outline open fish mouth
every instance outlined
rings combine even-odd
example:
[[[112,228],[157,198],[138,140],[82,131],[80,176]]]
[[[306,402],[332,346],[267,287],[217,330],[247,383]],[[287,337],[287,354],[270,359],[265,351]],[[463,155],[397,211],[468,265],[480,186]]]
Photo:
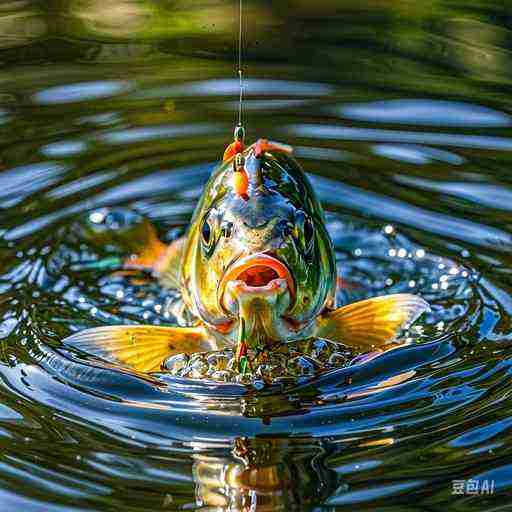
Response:
[[[219,288],[219,302],[226,310],[231,311],[230,302],[240,295],[257,295],[270,298],[273,296],[279,295],[288,290],[291,301],[295,294],[295,286],[293,278],[288,268],[283,262],[271,255],[264,253],[260,253],[242,258],[238,260],[228,268],[221,281]]]

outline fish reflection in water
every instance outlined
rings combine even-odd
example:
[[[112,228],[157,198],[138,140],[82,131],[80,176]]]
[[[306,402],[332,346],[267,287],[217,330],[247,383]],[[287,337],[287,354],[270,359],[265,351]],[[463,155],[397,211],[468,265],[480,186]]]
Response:
[[[206,454],[193,455],[193,475],[196,486],[197,506],[220,507],[226,510],[294,510],[323,501],[340,485],[339,478],[335,472],[326,468],[324,462],[327,453],[322,444],[305,439],[302,443],[295,438],[291,444],[287,439],[258,437],[252,439],[239,437],[234,439],[230,456],[218,456]]]

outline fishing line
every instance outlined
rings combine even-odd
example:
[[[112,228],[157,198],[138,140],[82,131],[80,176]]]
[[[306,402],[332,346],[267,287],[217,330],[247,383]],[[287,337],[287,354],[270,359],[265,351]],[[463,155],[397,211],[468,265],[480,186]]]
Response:
[[[239,87],[239,98],[238,121],[238,126],[242,126],[242,114],[243,92],[243,84],[242,61],[242,20],[243,10],[242,0],[239,0],[239,26],[238,49],[238,65]]]

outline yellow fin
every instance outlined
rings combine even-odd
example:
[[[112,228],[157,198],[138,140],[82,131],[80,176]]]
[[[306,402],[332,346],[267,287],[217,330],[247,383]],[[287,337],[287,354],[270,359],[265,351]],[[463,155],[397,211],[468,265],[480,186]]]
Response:
[[[349,345],[363,347],[368,349],[380,347],[393,341],[396,336],[401,329],[411,324],[424,312],[429,310],[429,304],[421,297],[409,294],[394,294],[396,295],[381,296],[361,301],[341,307],[319,318],[315,335]]]
[[[85,330],[72,335],[65,339],[63,343],[79,349],[84,352],[94,355],[113,362],[126,364],[139,371],[146,372],[159,371],[164,360],[171,355],[181,353],[191,353],[211,349],[208,345],[204,330],[199,327],[170,327],[156,326],[131,325],[127,326],[105,326]]]

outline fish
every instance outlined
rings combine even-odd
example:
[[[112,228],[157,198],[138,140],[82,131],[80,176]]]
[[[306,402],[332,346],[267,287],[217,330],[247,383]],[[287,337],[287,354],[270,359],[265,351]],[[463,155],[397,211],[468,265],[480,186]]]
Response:
[[[396,336],[430,307],[421,296],[404,293],[376,297],[345,305],[336,304],[338,280],[336,257],[322,206],[307,175],[293,156],[293,147],[262,139],[246,148],[238,139],[225,150],[223,161],[212,173],[197,204],[186,235],[164,248],[152,227],[146,227],[144,248],[139,255],[126,261],[126,268],[148,267],[155,272],[163,285],[180,291],[184,306],[193,320],[189,326],[121,325],[99,327],[77,332],[64,340],[67,344],[110,361],[123,364],[144,372],[159,371],[164,360],[174,354],[237,347],[239,358],[252,349],[265,353],[277,344],[313,337],[318,337],[369,351],[380,351],[396,346]]]

